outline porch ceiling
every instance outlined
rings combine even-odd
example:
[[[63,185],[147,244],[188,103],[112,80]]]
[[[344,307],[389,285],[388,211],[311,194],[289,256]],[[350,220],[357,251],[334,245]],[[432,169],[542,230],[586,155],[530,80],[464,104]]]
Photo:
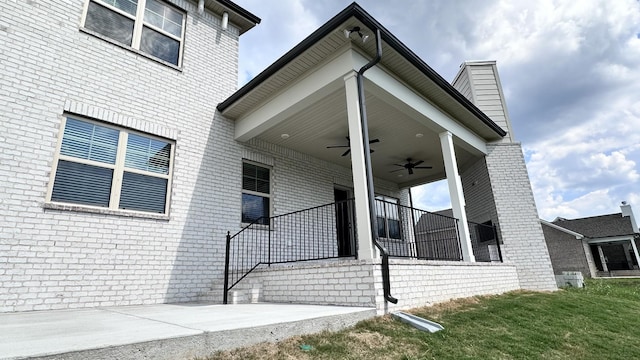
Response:
[[[438,133],[428,128],[369,92],[365,92],[370,139],[377,139],[381,141],[370,146],[375,151],[371,154],[372,168],[375,177],[398,184],[402,187],[422,184],[446,178],[442,153]],[[350,168],[351,156],[340,156],[348,148],[326,148],[331,145],[347,145],[348,127],[346,106],[346,97],[344,88],[340,88],[327,96],[291,116],[257,136],[259,139],[304,153],[326,161]],[[413,175],[409,175],[407,171],[393,164],[404,164],[407,158],[424,161],[423,166],[432,166],[434,169],[415,169]],[[460,167],[481,155],[478,151],[474,153],[456,145],[456,153]],[[284,139],[281,134],[288,134],[288,138]],[[423,134],[420,138],[415,134]],[[398,169],[402,171],[390,172]]]

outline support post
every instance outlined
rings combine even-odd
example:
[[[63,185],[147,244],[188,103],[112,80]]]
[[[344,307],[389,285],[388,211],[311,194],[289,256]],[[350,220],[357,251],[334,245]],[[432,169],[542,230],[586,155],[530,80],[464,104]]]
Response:
[[[446,131],[439,134],[442,150],[450,197],[454,217],[459,219],[459,228],[460,238],[463,260],[469,262],[475,262],[465,208],[465,204],[461,181],[459,176],[452,135],[450,132]]]
[[[640,255],[638,252],[638,250],[634,239],[632,238],[630,241],[633,249],[636,261],[640,269]]]
[[[609,270],[606,262],[606,258],[600,245],[597,245],[598,253],[601,261],[602,267],[604,272],[608,272]]]
[[[369,211],[369,199],[364,151],[360,113],[360,107],[358,97],[357,74],[354,70],[344,77],[347,106],[347,110],[351,155],[351,163],[353,178],[355,205],[357,235],[357,255],[358,259],[373,259],[376,254],[372,245],[372,236],[371,223]]]
[[[229,272],[229,266],[230,258],[229,260],[230,250],[230,244],[231,236],[229,231],[226,236],[225,262],[224,279],[223,300],[223,304],[227,304],[228,302],[228,292]]]

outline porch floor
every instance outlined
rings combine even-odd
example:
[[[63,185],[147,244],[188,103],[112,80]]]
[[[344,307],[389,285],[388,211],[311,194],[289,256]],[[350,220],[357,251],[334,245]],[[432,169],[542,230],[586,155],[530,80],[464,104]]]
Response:
[[[268,341],[278,341],[292,336],[344,328],[376,315],[375,308],[260,303],[256,304],[221,305],[195,304],[167,304],[11,313],[0,313],[0,359],[40,358],[63,359],[113,358],[122,359],[188,359],[205,356],[213,352]]]

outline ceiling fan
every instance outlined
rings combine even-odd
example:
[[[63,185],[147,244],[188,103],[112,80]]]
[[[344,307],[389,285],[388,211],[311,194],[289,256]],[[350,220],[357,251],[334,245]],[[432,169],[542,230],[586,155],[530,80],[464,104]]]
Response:
[[[398,166],[404,168],[390,171],[391,173],[399,171],[401,171],[405,168],[407,170],[409,175],[411,175],[414,173],[413,169],[432,169],[432,166],[417,166],[425,162],[421,160],[414,162],[413,163],[411,158],[407,158],[407,163],[403,164],[394,164],[392,165]]]
[[[347,148],[347,150],[340,156],[345,156],[349,154],[350,152],[350,145],[348,142],[347,145],[335,145],[325,147],[327,148]],[[381,141],[380,140],[376,138],[369,141],[369,144],[377,143]],[[347,136],[346,138],[349,143],[350,139],[350,138]],[[372,149],[370,149],[370,153],[372,153],[375,151]]]

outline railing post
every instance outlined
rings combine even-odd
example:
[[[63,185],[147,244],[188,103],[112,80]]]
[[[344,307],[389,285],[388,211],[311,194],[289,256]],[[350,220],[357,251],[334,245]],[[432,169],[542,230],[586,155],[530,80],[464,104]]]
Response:
[[[460,261],[464,260],[464,258],[462,250],[462,240],[463,242],[462,235],[463,233],[460,228],[460,219],[456,218],[455,219],[457,235],[457,248],[459,262]]]
[[[493,227],[494,235],[496,243],[498,253],[500,262],[503,262],[503,259],[501,251],[500,242],[498,236],[497,230],[497,226],[496,225],[492,225]]]
[[[268,221],[268,267],[270,267],[271,263],[271,229],[272,231],[271,224],[274,218],[269,218]]]
[[[223,304],[227,304],[228,302],[228,287],[229,273],[230,251],[230,244],[231,236],[229,230],[226,236],[225,264],[224,287],[223,300]]]

